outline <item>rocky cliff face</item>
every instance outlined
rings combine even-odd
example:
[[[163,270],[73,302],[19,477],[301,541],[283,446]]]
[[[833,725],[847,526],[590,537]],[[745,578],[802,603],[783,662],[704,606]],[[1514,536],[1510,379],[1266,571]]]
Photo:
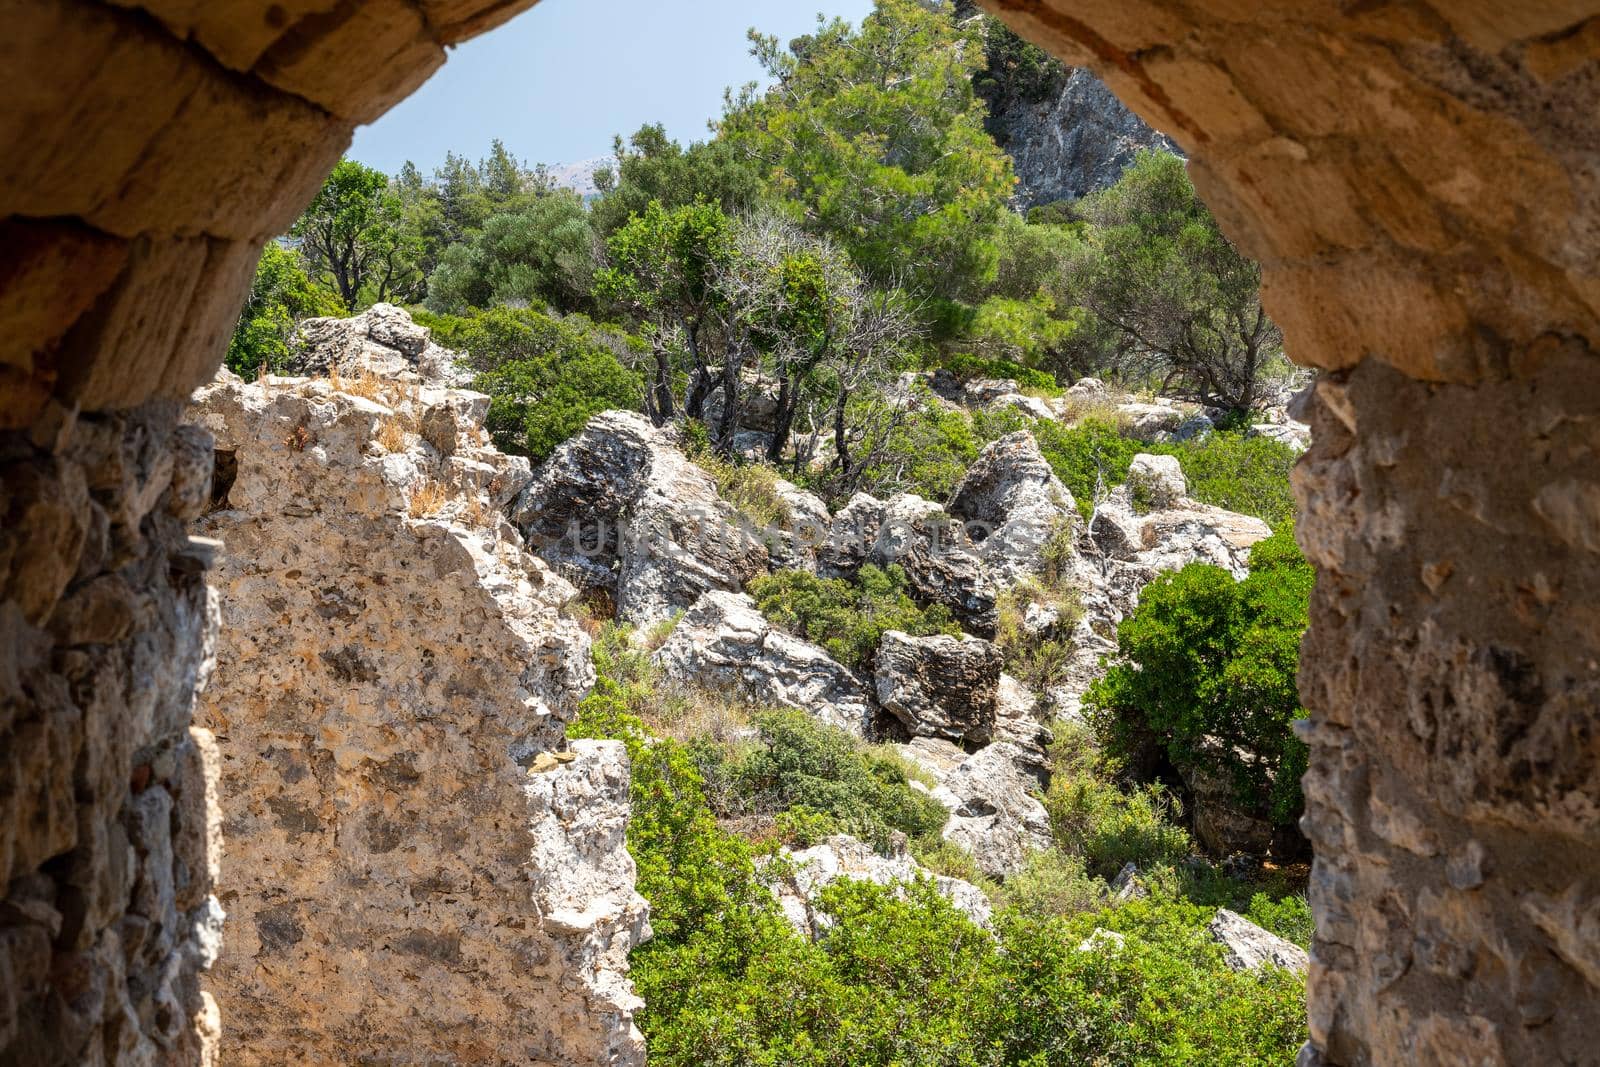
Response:
[[[987,42],[988,67],[974,83],[989,105],[988,131],[1012,158],[1019,183],[1014,200],[1022,210],[1060,200],[1073,200],[1114,184],[1139,151],[1149,149],[1180,153],[1173,140],[1151,128],[1124,106],[1091,70],[1067,65],[1019,39],[1000,23],[977,12],[974,4],[963,2],[956,4],[957,19],[981,19]]]
[[[1151,149],[1177,153],[1177,145],[1132,114],[1092,72],[1083,68],[1066,68],[1056,90],[1041,99],[1011,99],[991,114],[988,128],[1002,148],[1012,156],[1018,180],[1016,202],[1024,209],[1061,200],[1074,200],[1114,184],[1140,151]]]
[[[642,1063],[643,1045],[630,1017],[637,1004],[626,979],[626,954],[648,929],[624,841],[629,776],[619,743],[582,742],[565,751],[563,723],[594,679],[585,634],[559,611],[576,590],[531,554],[498,510],[528,481],[527,462],[497,453],[480,429],[488,398],[431,384],[416,372],[423,351],[370,315],[320,327],[332,379],[242,380],[226,373],[197,395],[194,417],[215,435],[219,470],[202,530],[227,545],[213,577],[226,622],[218,651],[221,667],[198,716],[216,731],[226,772],[221,806],[228,843],[226,946],[210,982],[226,1019],[229,1063],[393,1062],[403,1039],[405,1062]],[[373,347],[385,377],[370,373]]]

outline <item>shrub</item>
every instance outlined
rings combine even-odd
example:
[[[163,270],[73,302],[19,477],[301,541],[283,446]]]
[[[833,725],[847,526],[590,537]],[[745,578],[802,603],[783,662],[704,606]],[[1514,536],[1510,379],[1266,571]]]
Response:
[[[765,616],[776,625],[820,645],[842,663],[853,668],[867,667],[883,633],[894,628],[916,636],[961,632],[946,608],[936,605],[921,608],[907,593],[908,582],[903,568],[895,564],[883,569],[870,564],[862,567],[854,584],[841,579],[823,579],[802,570],[781,571],[755,578],[747,587]]]
[[[943,366],[962,382],[983,378],[1013,380],[1021,389],[1049,396],[1060,396],[1063,390],[1053,374],[1004,359],[985,359],[969,353],[959,353],[948,358]]]
[[[923,387],[914,401],[915,406],[886,428],[868,426],[867,437],[854,450],[864,458],[857,486],[863,491],[882,497],[901,492],[912,492],[930,500],[946,500],[979,454],[980,445],[964,412],[944,408]]]
[[[626,351],[634,342],[599,330],[581,316],[558,318],[536,310],[501,307],[460,318],[432,317],[439,342],[466,352],[470,363],[478,370],[473,387],[493,398],[485,424],[498,449],[542,461],[562,442],[580,430],[593,414],[613,408],[635,409],[642,400],[640,376],[619,361],[618,350]]]
[[[690,452],[696,463],[716,481],[719,495],[755,526],[764,529],[786,526],[793,518],[791,508],[778,492],[777,484],[782,478],[774,468],[761,463],[741,463],[724,459],[708,449]]]
[[[828,816],[835,832],[849,833],[882,850],[888,845],[891,832],[898,831],[912,838],[938,833],[948,816],[943,806],[929,796],[911,788],[905,771],[897,762],[865,749],[846,731],[823,724],[801,711],[770,711],[754,717],[761,743],[736,764],[737,795],[755,812],[776,813],[801,809],[809,832],[816,833],[820,827],[814,816]]]
[[[1288,476],[1297,459],[1297,453],[1286,444],[1264,437],[1248,437],[1236,431],[1220,431],[1175,450],[1193,498],[1205,503],[1260,518],[1275,528],[1292,521],[1295,513],[1295,501]]]
[[[269,242],[262,250],[247,300],[243,308],[224,361],[228,369],[248,379],[254,379],[264,366],[269,373],[282,373],[289,358],[288,343],[299,321],[308,317],[344,315],[345,309],[337,294],[313,282],[301,266],[295,254],[275,242]]]
[[[1009,875],[998,891],[998,902],[1023,916],[1036,921],[1073,915],[1102,908],[1107,902],[1106,882],[1088,875],[1083,858],[1057,848],[1032,852],[1021,869]]]
[[[1044,577],[1025,578],[1004,590],[997,599],[997,616],[995,642],[1004,656],[1006,670],[1032,689],[1047,690],[1061,683],[1074,650],[1070,637],[1054,638],[1031,634],[1024,623],[1028,609],[1034,605],[1056,612],[1059,620],[1052,632],[1068,635],[1083,612],[1078,591],[1064,583],[1057,552],[1045,551]],[[1047,549],[1057,541],[1052,537]]]
[[[1072,918],[1040,921],[1021,914],[1001,915],[999,964],[1006,996],[991,1007],[993,1041],[1004,1050],[1003,1063],[1044,1067],[1048,1064],[1279,1065],[1290,1063],[1306,1035],[1303,978],[1290,972],[1234,973],[1220,963],[1221,949],[1203,930],[1214,911],[1165,898],[1155,897]],[[1101,929],[1122,935],[1122,946],[1079,949]]]
[[[1291,723],[1303,715],[1295,685],[1299,640],[1306,627],[1313,572],[1294,544],[1291,523],[1251,550],[1251,574],[1239,583],[1218,567],[1196,564],[1160,576],[1143,590],[1138,607],[1118,628],[1120,662],[1089,690],[1085,698],[1106,748],[1116,758],[1138,759],[1155,745],[1179,768],[1191,767],[1230,777],[1240,802],[1282,826],[1293,826],[1303,806],[1298,779],[1305,767],[1305,746],[1292,734]]]
[[[1057,475],[1072,493],[1080,512],[1087,518],[1092,515],[1095,504],[1112,488],[1125,481],[1132,459],[1138,454],[1156,450],[1149,446],[1122,436],[1115,424],[1099,418],[1089,418],[1070,428],[1056,423],[1041,423],[1035,427],[1035,436],[1041,453]]]

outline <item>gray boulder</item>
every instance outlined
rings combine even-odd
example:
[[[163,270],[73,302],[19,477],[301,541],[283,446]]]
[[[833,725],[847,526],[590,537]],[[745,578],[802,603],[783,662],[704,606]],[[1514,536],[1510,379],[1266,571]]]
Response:
[[[404,309],[381,302],[350,318],[312,318],[301,322],[290,339],[287,372],[296,375],[329,377],[335,372],[352,379],[364,371],[387,382],[402,381],[424,381],[459,387],[472,377],[455,366],[458,354],[432,343],[430,330],[414,322]]]
[[[718,495],[714,480],[684,455],[671,431],[654,427],[643,415],[613,410],[594,416],[582,432],[562,445],[534,473],[533,479],[514,500],[510,516],[530,546],[582,590],[603,592],[615,599],[618,618],[643,626],[671,617],[711,590],[737,590],[768,567],[767,548]]]
[[[1309,970],[1309,954],[1297,945],[1266,930],[1226,908],[1221,908],[1207,927],[1207,933],[1223,946],[1225,965],[1236,971],[1256,970],[1268,966],[1303,974]]]
[[[993,735],[996,718],[996,699],[1002,664],[1001,652],[991,643],[975,637],[942,635],[914,637],[897,630],[884,633],[875,656],[876,694],[880,705],[897,718],[913,736],[943,737],[958,742],[983,743]]]
[[[787,707],[805,711],[822,721],[866,737],[872,718],[871,698],[865,683],[819,647],[771,626],[748,595],[716,590],[703,595],[676,623],[671,633],[651,659],[665,680],[682,687],[709,690],[752,705]]]
[[[1031,852],[1049,848],[1052,843],[1050,821],[1036,794],[1041,782],[1027,769],[1032,757],[1012,742],[996,741],[969,755],[945,739],[919,738],[898,747],[902,755],[924,769],[940,783],[930,793],[951,812],[942,833],[943,838],[969,851],[984,874],[1000,879],[1022,868]]]
[[[985,636],[994,634],[997,590],[994,577],[985,565],[966,534],[962,523],[948,514],[939,505],[912,494],[897,494],[884,505],[881,524],[865,560],[881,566],[897,564],[904,568],[914,595],[921,602],[945,605],[965,628]]]
[[[1042,455],[1032,434],[1021,430],[988,444],[951,495],[949,511],[967,524],[968,535],[976,541],[979,555],[1001,581],[1015,581],[1040,568],[1042,548],[1063,523],[1071,525],[1077,515],[1073,497]]]

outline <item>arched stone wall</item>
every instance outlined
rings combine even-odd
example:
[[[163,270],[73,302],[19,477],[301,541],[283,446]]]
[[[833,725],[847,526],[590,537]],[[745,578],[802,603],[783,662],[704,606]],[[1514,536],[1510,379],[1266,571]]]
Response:
[[[1325,370],[1308,407],[1316,442],[1295,475],[1304,511],[1297,534],[1320,573],[1300,675],[1312,752],[1305,827],[1317,850],[1311,892],[1318,925],[1308,992],[1312,1042],[1301,1063],[1357,1064],[1593,1062],[1600,1023],[1600,562],[1600,116],[1600,4],[1588,2],[1312,2],[1283,0],[987,0],[1018,31],[1099,73],[1133,110],[1183,144],[1196,185],[1230,234],[1263,265],[1265,298],[1296,361]]]
[[[1307,510],[1300,536],[1321,571],[1301,686],[1312,713],[1308,829],[1317,848],[1310,1063],[1585,1061],[1600,1015],[1600,548],[1600,267],[1600,5],[1584,0],[988,0],[1020,32],[1100,72],[1126,102],[1185,146],[1197,184],[1233,236],[1264,264],[1267,298],[1297,360],[1328,370],[1309,406],[1318,441],[1296,475]],[[345,146],[351,129],[412,91],[443,59],[443,49],[528,5],[480,0],[5,0],[0,158],[0,735],[9,771],[0,786],[0,842],[8,893],[0,911],[0,1063],[201,1061],[214,1020],[192,979],[210,955],[206,739],[188,731],[192,688],[205,674],[211,628],[202,580],[208,547],[182,534],[204,480],[204,449],[175,429],[175,404],[217,365],[260,242],[286,226]]]

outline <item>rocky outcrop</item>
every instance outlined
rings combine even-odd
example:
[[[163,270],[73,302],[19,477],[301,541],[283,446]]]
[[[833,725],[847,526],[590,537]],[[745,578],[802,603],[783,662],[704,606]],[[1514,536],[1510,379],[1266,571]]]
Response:
[[[929,878],[940,893],[977,925],[987,928],[993,908],[982,891],[967,881],[927,871],[908,854],[903,836],[896,836],[890,855],[881,855],[853,836],[833,835],[817,845],[801,850],[781,849],[782,863],[765,863],[762,874],[777,898],[786,919],[804,935],[816,941],[831,925],[831,917],[816,909],[818,895],[823,888],[840,879],[887,885],[901,885]]]
[[[916,637],[892,630],[883,634],[874,659],[877,701],[914,736],[941,737],[957,742],[982,743],[989,741],[995,727],[997,690],[1003,661],[999,650],[987,641],[969,636],[936,635]]]
[[[1268,931],[1226,908],[1220,908],[1206,927],[1207,933],[1223,946],[1224,964],[1234,971],[1256,970],[1268,966],[1305,974],[1309,967],[1309,957],[1304,949]]]
[[[1273,841],[1274,829],[1272,823],[1240,801],[1237,788],[1230,776],[1210,771],[1204,763],[1184,767],[1180,773],[1189,795],[1193,828],[1196,836],[1205,847],[1215,854],[1225,856],[1241,853],[1254,856],[1266,855]]]
[[[1115,627],[1136,607],[1140,591],[1158,574],[1197,562],[1220,566],[1238,579],[1247,573],[1249,549],[1272,532],[1264,521],[1191,500],[1181,468],[1175,457],[1140,454],[1131,463],[1129,478],[1099,503],[1073,556],[1071,580],[1078,589],[1083,612],[1070,635],[1073,652],[1062,684],[1050,695],[1059,713],[1072,717],[1078,713],[1082,694],[1099,673],[1102,658],[1116,654]]]
[[[1040,452],[1032,433],[1019,431],[988,444],[955,489],[949,504],[950,513],[965,522],[968,535],[977,542],[977,553],[1001,581],[1015,581],[1040,569],[1044,544],[1064,530],[1068,537],[1077,513],[1072,495]]]
[[[983,635],[992,635],[995,624],[996,582],[967,536],[963,524],[947,514],[941,506],[911,493],[897,494],[885,503],[877,535],[867,553],[866,560],[880,566],[899,565],[905,570],[912,593],[920,602],[943,605],[968,629]]]
[[[196,396],[195,418],[215,436],[219,470],[201,530],[226,544],[214,578],[227,624],[218,647],[223,667],[200,707],[199,720],[217,733],[226,771],[220,809],[229,841],[227,946],[208,983],[228,1020],[226,1059],[242,1064],[393,1058],[397,1033],[415,1060],[643,1063],[626,973],[626,953],[646,932],[625,846],[626,758],[615,744],[584,744],[564,752],[564,721],[594,680],[584,631],[559,613],[577,590],[532,555],[498,509],[528,476],[524,461],[498,454],[480,428],[487,398],[432,386],[380,383],[355,396],[324,380],[274,378],[248,384],[226,373]]]
[[[885,504],[869,494],[857,492],[833,517],[825,540],[818,548],[816,555],[817,574],[827,578],[852,578],[868,559],[878,538],[885,514]]]
[[[602,593],[613,598],[618,618],[642,626],[668,619],[712,590],[737,591],[769,565],[767,548],[719,496],[713,478],[684,455],[671,431],[653,426],[642,414],[611,410],[595,416],[581,433],[563,444],[534,473],[533,481],[516,497],[510,513],[531,548],[583,591]]]
[[[930,793],[951,812],[941,836],[971,852],[980,869],[987,875],[1000,879],[1022,867],[1031,852],[1051,847],[1049,816],[1036,796],[1041,781],[1026,770],[1031,756],[1012,742],[998,741],[969,755],[947,740],[920,737],[898,748],[903,755],[929,773],[939,783]]]
[[[818,647],[769,624],[748,594],[715,591],[706,594],[681,617],[651,660],[668,682],[717,692],[728,698],[755,706],[777,706],[804,710],[823,721],[866,737],[872,726],[871,696],[864,682]]]
[[[1046,95],[1036,98],[1008,94],[986,124],[998,143],[1010,154],[1019,180],[1016,198],[1022,209],[1062,200],[1075,200],[1114,184],[1141,150],[1178,151],[1171,139],[1151,129],[1121,103],[1094,73],[1083,68],[1063,68]]]
[[[311,318],[300,323],[290,339],[290,357],[284,373],[329,378],[336,374],[356,378],[366,375],[386,383],[424,381],[437,384],[464,385],[471,375],[456,367],[457,354],[432,342],[429,329],[416,323],[404,309],[381,302],[350,318]]]

